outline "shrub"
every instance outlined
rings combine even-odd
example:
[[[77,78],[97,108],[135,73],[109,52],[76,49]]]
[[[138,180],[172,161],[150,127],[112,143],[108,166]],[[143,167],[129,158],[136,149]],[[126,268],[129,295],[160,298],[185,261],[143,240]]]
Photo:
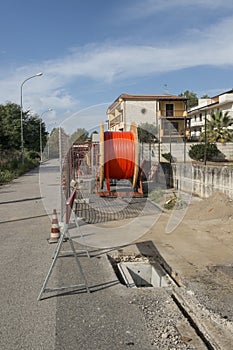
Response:
[[[11,182],[13,179],[18,177],[22,175],[28,171],[31,170],[39,165],[39,158],[37,157],[38,153],[36,152],[29,151],[31,152],[29,152],[25,150],[25,153],[24,164],[22,164],[21,154],[17,151],[5,152],[1,154],[2,158],[1,157],[0,168],[0,185]]]
[[[34,160],[34,159],[39,161],[40,159],[40,154],[39,156],[38,152],[34,151],[28,151],[27,153],[29,158]]]
[[[0,185],[7,183],[11,181],[15,178],[15,173],[10,171],[6,169],[4,170],[0,170]]]
[[[162,155],[166,160],[170,162],[174,162],[176,160],[171,156],[173,155],[169,152],[170,153],[163,153]]]
[[[205,144],[203,143],[199,144],[196,144],[191,146],[189,152],[189,154],[190,158],[191,158],[198,161],[204,161],[205,155]],[[207,143],[206,146],[206,160],[212,161],[211,160],[220,153],[219,152],[219,151],[216,145],[217,144]]]

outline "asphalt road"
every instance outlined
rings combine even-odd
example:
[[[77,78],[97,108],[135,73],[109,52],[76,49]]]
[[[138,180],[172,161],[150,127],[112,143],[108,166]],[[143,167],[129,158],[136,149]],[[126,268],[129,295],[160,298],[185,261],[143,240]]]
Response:
[[[91,259],[84,257],[80,259],[91,290],[90,294],[77,291],[56,296],[52,293],[45,294],[44,300],[36,301],[49,268],[55,247],[47,242],[50,232],[51,224],[48,214],[48,208],[44,206],[44,193],[41,199],[39,173],[37,169],[10,183],[0,188],[0,261],[1,265],[0,274],[1,287],[0,294],[1,311],[0,324],[0,349],[5,350],[74,349],[114,349],[119,350],[131,346],[135,349],[152,349],[151,341],[148,337],[145,321],[140,311],[135,305],[130,303],[131,296],[126,288],[119,283],[105,255],[95,251]],[[76,283],[80,275],[72,257],[59,258],[49,281],[50,287]],[[56,173],[57,169],[49,167],[48,171]],[[54,192],[57,179],[55,175],[54,179]],[[66,242],[62,247],[66,249]]]
[[[55,322],[56,314],[56,299],[46,300],[42,303],[37,301],[37,297],[44,277],[47,272],[49,263],[54,247],[48,244],[46,238],[48,238],[50,233],[50,221],[42,204],[39,188],[38,173],[38,169],[18,179],[7,185],[0,187],[0,262],[1,266],[0,271],[0,300],[1,306],[0,329],[0,349],[4,350],[21,349],[54,349],[56,326]]]
[[[127,288],[119,282],[106,254],[107,248],[103,251],[95,245],[94,248],[89,248],[91,259],[83,255],[79,257],[91,293],[78,289],[55,292],[43,293],[42,300],[37,301],[42,286],[50,266],[56,245],[48,243],[51,227],[51,217],[52,209],[59,209],[59,164],[56,160],[46,164],[7,185],[0,187],[0,308],[1,312],[0,323],[0,350],[123,350],[127,349],[142,350],[194,349],[199,350],[206,349],[205,345],[199,338],[171,297],[169,288]],[[57,287],[83,283],[74,257],[63,253],[58,259],[47,287]],[[70,251],[69,242],[64,242],[62,250]],[[79,249],[79,240],[74,241],[75,248]],[[232,349],[227,344],[223,349]]]

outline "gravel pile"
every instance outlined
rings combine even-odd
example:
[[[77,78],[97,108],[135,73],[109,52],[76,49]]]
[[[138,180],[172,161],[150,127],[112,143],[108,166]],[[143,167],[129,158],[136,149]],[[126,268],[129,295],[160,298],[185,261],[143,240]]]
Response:
[[[133,297],[130,303],[137,304],[144,316],[148,330],[148,334],[151,339],[151,343],[155,349],[161,350],[192,349],[205,349],[205,346],[201,345],[197,347],[196,346],[193,339],[196,335],[189,325],[187,321],[174,302],[169,293],[163,288],[157,288],[152,290],[151,288],[136,289],[132,294]]]
[[[233,323],[233,278],[232,280],[233,266],[212,266],[197,275],[191,278],[187,283],[187,288],[193,291],[197,300],[208,310],[220,316],[224,320],[228,320]]]

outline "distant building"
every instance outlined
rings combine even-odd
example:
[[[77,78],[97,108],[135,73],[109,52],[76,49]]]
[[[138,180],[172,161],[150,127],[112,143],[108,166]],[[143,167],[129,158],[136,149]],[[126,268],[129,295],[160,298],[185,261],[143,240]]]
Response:
[[[233,89],[222,93],[211,98],[203,99],[198,99],[198,105],[191,108],[188,112],[188,116],[190,119],[190,128],[191,138],[194,140],[198,140],[202,132],[204,132],[205,126],[205,117],[207,120],[211,120],[211,115],[217,111],[222,111],[223,113],[228,112],[229,116],[233,117]]]
[[[172,136],[174,138],[178,135],[183,136],[186,134],[187,137],[189,130],[189,119],[187,116],[187,98],[183,96],[178,96],[166,94],[162,95],[136,95],[122,94],[107,108],[108,122],[108,129],[111,131],[128,131],[131,123],[136,123],[138,127],[141,123],[148,123],[156,126],[161,140],[165,142]]]

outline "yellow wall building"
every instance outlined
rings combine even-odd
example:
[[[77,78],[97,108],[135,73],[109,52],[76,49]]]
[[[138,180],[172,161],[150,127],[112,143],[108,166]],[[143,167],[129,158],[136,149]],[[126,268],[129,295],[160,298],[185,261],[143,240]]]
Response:
[[[162,95],[136,95],[122,94],[107,108],[108,122],[108,129],[111,131],[128,131],[132,122],[139,126],[144,123],[154,124],[158,131],[158,135],[163,142],[168,138],[174,137],[188,135],[189,131],[189,124],[187,116],[187,99],[184,97],[166,94]]]

